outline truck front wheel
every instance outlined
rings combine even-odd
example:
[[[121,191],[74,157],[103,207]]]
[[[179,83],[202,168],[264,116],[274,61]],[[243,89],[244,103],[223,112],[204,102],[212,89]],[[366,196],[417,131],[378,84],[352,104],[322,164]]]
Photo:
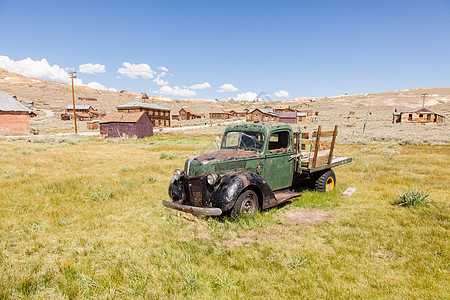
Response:
[[[335,174],[333,170],[329,169],[329,170],[320,175],[315,182],[315,190],[323,192],[328,192],[333,190],[335,186],[336,182],[336,178]]]
[[[257,210],[259,205],[258,204],[258,198],[256,194],[253,190],[246,190],[239,196],[230,212],[230,216],[232,219],[236,219],[241,216],[252,216]]]

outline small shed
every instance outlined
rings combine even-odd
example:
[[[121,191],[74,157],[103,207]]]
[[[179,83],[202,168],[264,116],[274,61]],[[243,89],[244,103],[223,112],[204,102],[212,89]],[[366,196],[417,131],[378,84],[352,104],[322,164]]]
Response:
[[[26,135],[30,134],[30,116],[36,115],[33,112],[16,100],[13,97],[2,91],[0,91],[0,135]]]
[[[146,112],[133,112],[125,113],[117,112],[107,114],[102,118],[99,124],[100,126],[100,132],[103,137],[110,138],[124,137],[125,138],[142,138],[146,137],[153,136],[153,124],[150,119]]]
[[[99,129],[99,126],[100,120],[94,120],[92,121],[88,121],[87,124],[87,129],[90,130],[95,130]]]

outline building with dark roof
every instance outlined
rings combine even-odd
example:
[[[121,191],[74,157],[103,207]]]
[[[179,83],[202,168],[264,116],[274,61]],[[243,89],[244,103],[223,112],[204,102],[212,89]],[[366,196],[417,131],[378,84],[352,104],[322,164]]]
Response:
[[[146,112],[153,123],[154,126],[162,126],[169,127],[171,126],[170,109],[161,106],[156,104],[150,103],[146,103],[135,101],[129,103],[117,106],[116,109],[120,112],[124,113],[125,112]]]
[[[393,114],[393,123],[445,123],[445,118],[444,116],[431,111],[425,108],[405,109],[398,109],[396,108]]]
[[[150,119],[146,112],[117,112],[113,113],[110,113],[103,116],[100,122],[100,133],[103,137],[108,138],[116,138],[120,137],[127,138],[141,138],[148,137],[153,135],[153,124]]]
[[[34,115],[34,113],[11,96],[4,92],[0,90],[0,135],[26,135],[30,134],[30,116]]]

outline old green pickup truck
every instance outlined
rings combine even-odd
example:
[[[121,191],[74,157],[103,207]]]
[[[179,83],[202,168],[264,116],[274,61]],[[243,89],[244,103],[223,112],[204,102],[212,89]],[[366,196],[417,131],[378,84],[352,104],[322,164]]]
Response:
[[[337,131],[337,126],[331,131],[322,131],[320,126],[312,135],[312,140],[307,144],[301,141],[309,138],[308,134],[294,131],[290,125],[279,123],[244,123],[227,128],[224,133],[219,151],[192,157],[186,160],[184,169],[178,169],[173,172],[173,178],[169,188],[169,195],[172,201],[163,200],[163,205],[170,208],[192,213],[196,215],[217,216],[228,213],[232,219],[244,215],[253,215],[258,208],[267,209],[302,195],[295,191],[294,187],[303,182],[310,183],[318,191],[329,191],[333,189],[336,183],[335,173],[331,168],[351,161],[351,158],[334,156],[333,152]],[[302,151],[308,145],[310,151]],[[332,140],[328,142],[323,142],[327,138]]]

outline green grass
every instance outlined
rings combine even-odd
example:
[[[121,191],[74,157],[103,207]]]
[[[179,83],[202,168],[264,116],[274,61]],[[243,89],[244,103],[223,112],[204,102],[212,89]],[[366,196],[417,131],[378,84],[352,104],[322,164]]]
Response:
[[[394,146],[387,152],[383,143],[365,145],[338,145],[335,154],[354,157],[353,163],[336,168],[337,186],[333,192],[326,194],[303,190],[303,196],[284,206],[260,212],[253,217],[232,221],[227,218],[200,218],[163,208],[160,199],[167,199],[167,188],[175,168],[183,168],[185,158],[207,151],[213,139],[193,138],[182,140],[182,136],[163,135],[159,137],[110,143],[98,140],[82,141],[63,148],[42,143],[38,148],[28,143],[0,141],[0,279],[0,299],[33,298],[63,298],[68,299],[95,298],[251,298],[355,298],[400,299],[409,298],[438,299],[448,297],[449,277],[449,190],[448,186],[450,153],[449,146]],[[405,209],[392,203],[398,200],[398,191],[416,187],[430,191],[429,203]],[[325,222],[293,224],[285,218],[285,214],[305,209],[322,212],[328,216]],[[356,193],[350,198],[340,197],[341,193],[349,186],[356,187]],[[173,158],[160,159],[162,151],[173,154]]]

